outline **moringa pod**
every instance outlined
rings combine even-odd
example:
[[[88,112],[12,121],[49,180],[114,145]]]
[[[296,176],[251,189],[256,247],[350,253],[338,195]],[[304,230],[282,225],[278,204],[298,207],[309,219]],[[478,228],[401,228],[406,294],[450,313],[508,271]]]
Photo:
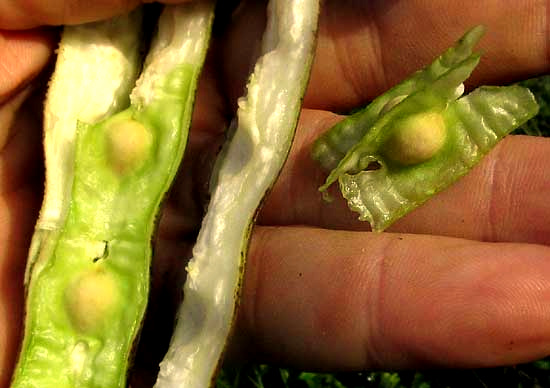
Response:
[[[248,81],[247,94],[238,101],[237,119],[232,126],[230,138],[219,155],[211,183],[211,199],[190,261],[187,268],[188,273],[184,288],[184,299],[178,314],[177,323],[168,352],[161,364],[156,388],[174,388],[178,387],[203,388],[213,384],[235,319],[249,238],[255,217],[262,200],[278,176],[290,149],[301,108],[301,102],[308,82],[314,50],[319,8],[319,0],[270,0],[268,7],[268,21],[262,42],[262,52]]]
[[[141,64],[139,54],[141,11],[103,22],[64,28],[55,73],[47,96],[45,139],[46,169],[46,193],[30,252],[27,279],[25,334],[11,388],[37,387],[86,388],[124,387],[133,347],[140,330],[148,299],[151,246],[160,204],[176,173],[186,146],[197,83],[208,46],[213,15],[213,3],[209,0],[180,5],[165,6],[158,21],[158,28],[139,78],[135,79]]]

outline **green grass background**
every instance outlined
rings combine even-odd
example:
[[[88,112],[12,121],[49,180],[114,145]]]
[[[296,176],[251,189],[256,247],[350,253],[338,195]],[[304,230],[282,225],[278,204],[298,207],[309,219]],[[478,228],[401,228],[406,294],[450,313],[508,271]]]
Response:
[[[217,381],[217,388],[260,388],[264,387],[303,388],[464,388],[550,388],[550,358],[531,363],[509,367],[468,370],[439,370],[394,372],[382,371],[375,371],[348,373],[313,373],[283,368],[272,365],[248,365],[237,368],[224,367]],[[540,77],[521,82],[524,86],[529,87],[534,94],[540,106],[539,114],[517,130],[515,134],[526,134],[534,136],[550,136],[550,75]]]

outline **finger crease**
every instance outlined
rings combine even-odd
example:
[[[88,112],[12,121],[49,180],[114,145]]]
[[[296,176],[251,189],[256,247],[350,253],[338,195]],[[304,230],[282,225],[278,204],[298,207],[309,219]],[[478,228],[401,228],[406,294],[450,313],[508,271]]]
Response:
[[[484,240],[492,242],[493,241],[498,241],[498,234],[499,216],[503,216],[500,214],[499,199],[499,187],[498,180],[496,177],[498,167],[502,160],[501,147],[496,147],[494,150],[485,174],[486,180],[488,187],[488,196],[487,209],[488,213],[485,237]]]
[[[365,327],[368,332],[364,343],[365,366],[370,368],[383,367],[386,361],[380,356],[385,353],[382,349],[386,347],[383,340],[387,340],[383,327],[380,323],[384,313],[386,302],[388,271],[388,264],[391,257],[391,252],[396,240],[393,238],[387,238],[377,252],[371,252],[368,259],[373,261],[370,267],[371,274],[369,276],[370,280],[368,289],[369,293],[366,299]]]

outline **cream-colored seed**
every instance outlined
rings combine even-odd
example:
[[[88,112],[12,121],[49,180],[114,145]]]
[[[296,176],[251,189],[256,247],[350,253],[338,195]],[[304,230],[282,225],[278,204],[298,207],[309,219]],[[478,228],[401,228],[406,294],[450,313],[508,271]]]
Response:
[[[108,158],[114,170],[122,174],[130,171],[140,166],[146,158],[150,150],[153,141],[151,132],[142,124],[133,120],[126,120],[113,123],[107,128],[106,134]]]
[[[66,290],[66,305],[73,324],[80,330],[85,332],[93,330],[101,325],[110,314],[113,308],[117,304],[119,297],[118,288],[112,276],[105,272],[100,270],[93,270],[86,273],[74,281]]]
[[[417,114],[398,123],[385,146],[386,155],[391,159],[405,165],[411,165],[420,163],[431,159],[444,145],[446,138],[446,127],[442,116],[436,112],[429,112],[427,113]]]

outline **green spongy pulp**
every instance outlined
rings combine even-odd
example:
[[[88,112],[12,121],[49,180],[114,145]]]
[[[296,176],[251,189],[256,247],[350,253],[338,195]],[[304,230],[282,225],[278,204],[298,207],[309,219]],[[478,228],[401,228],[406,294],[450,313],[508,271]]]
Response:
[[[146,308],[149,283],[149,270],[151,258],[151,241],[161,200],[176,172],[186,143],[188,126],[181,124],[190,122],[193,94],[192,85],[199,71],[191,65],[181,65],[171,72],[158,87],[157,96],[148,106],[142,108],[134,106],[96,125],[81,124],[78,128],[75,173],[71,204],[66,223],[60,233],[56,246],[45,250],[53,253],[43,267],[34,274],[28,296],[29,310],[27,319],[26,338],[12,387],[78,387],[124,387],[130,354]],[[113,123],[138,122],[151,134],[152,142],[143,154],[143,161],[124,171],[114,168],[110,154],[108,133]],[[101,298],[103,307],[94,309],[94,298]],[[91,289],[96,295],[85,295]]]

